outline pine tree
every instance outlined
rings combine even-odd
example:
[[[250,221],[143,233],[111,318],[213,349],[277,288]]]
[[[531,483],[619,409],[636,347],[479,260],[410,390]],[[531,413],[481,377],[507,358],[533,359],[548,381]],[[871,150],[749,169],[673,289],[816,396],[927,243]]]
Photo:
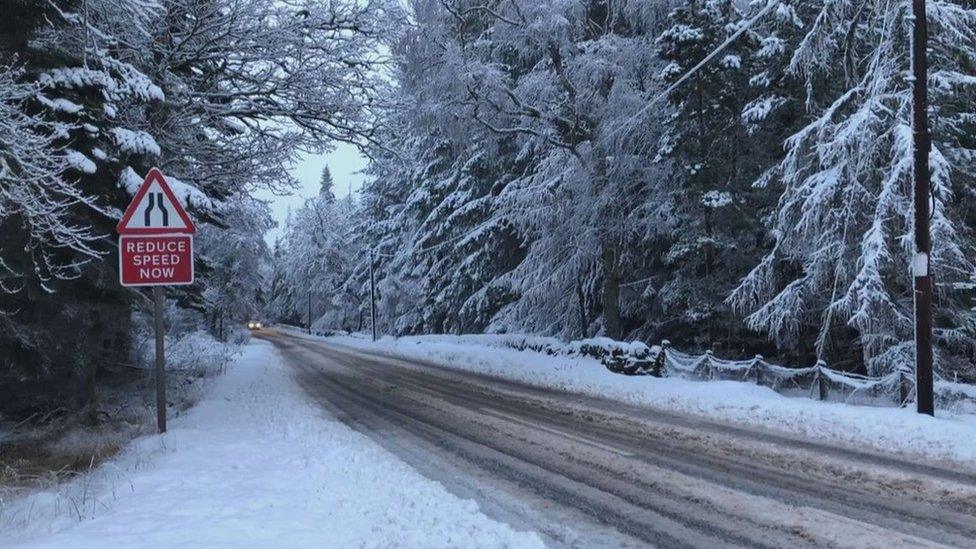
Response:
[[[309,300],[312,306],[312,321],[318,328],[337,329],[349,329],[362,299],[354,294],[351,300],[344,286],[365,255],[356,238],[357,204],[351,199],[336,201],[332,196],[318,195],[307,200],[302,207],[289,214],[285,227],[285,234],[274,250],[272,278],[272,291],[266,310],[271,317],[282,321],[303,324],[308,321]]]
[[[668,197],[673,220],[670,236],[671,244],[665,256],[671,278],[661,289],[662,308],[680,318],[695,343],[712,346],[723,335],[730,338],[735,334],[726,328],[732,321],[730,312],[723,299],[756,258],[757,248],[756,235],[764,199],[750,186],[757,174],[753,145],[740,118],[748,92],[749,70],[754,61],[757,39],[752,33],[745,33],[723,51],[715,61],[704,66],[668,97],[674,110],[668,122],[659,157],[669,165],[672,190]],[[658,40],[661,57],[668,63],[661,74],[667,83],[675,82],[734,33],[744,19],[732,0],[694,0],[676,9],[669,18],[672,25]],[[673,332],[670,339],[683,339]]]
[[[642,98],[658,86],[651,77],[659,64],[647,42],[659,31],[665,8],[656,5],[644,11],[596,0],[572,3],[546,2],[521,6],[506,3],[491,10],[478,9],[479,2],[458,1],[415,4],[417,25],[395,51],[400,86],[387,102],[399,107],[389,125],[397,155],[373,154],[373,180],[364,189],[372,234],[379,251],[395,256],[381,261],[378,277],[395,277],[399,288],[409,288],[414,304],[398,330],[417,331],[520,330],[578,336],[601,332],[619,337],[645,323],[634,303],[643,300],[642,292],[620,285],[647,264],[640,251],[644,239],[653,239],[659,189],[657,171],[646,156],[658,126],[653,116],[632,124]]]
[[[334,189],[335,185],[332,175],[328,166],[323,167],[323,168],[320,180],[320,185],[319,196],[328,201],[334,201],[335,199]]]
[[[861,346],[868,373],[883,373],[913,362],[912,283],[909,267],[912,238],[912,144],[909,54],[911,30],[910,3],[823,1],[787,3],[804,30],[782,46],[789,53],[785,72],[806,91],[807,124],[786,140],[786,156],[757,181],[781,192],[776,214],[770,219],[775,245],[733,293],[730,302],[748,313],[747,325],[766,332],[783,348],[797,348],[805,341],[816,341],[815,352],[818,357],[838,356],[851,339]],[[932,176],[933,192],[933,267],[939,292],[937,335],[940,365],[945,372],[959,367],[959,359],[973,352],[961,343],[972,337],[971,311],[958,303],[960,283],[967,283],[971,272],[972,229],[961,206],[969,201],[973,157],[965,133],[973,107],[962,98],[973,96],[968,72],[976,51],[976,12],[965,2],[934,0],[929,2],[931,87],[933,122]],[[838,341],[838,325],[854,333]]]
[[[112,252],[111,241],[103,237],[113,230],[119,208],[129,198],[118,182],[118,155],[128,155],[136,164],[152,154],[152,142],[130,128],[128,113],[162,97],[159,88],[137,67],[147,49],[145,23],[161,11],[156,2],[89,0],[83,9],[71,2],[49,2],[17,13],[38,15],[33,25],[15,31],[23,37],[3,44],[14,49],[17,79],[10,91],[27,85],[33,92],[19,107],[34,123],[18,140],[21,146],[34,137],[31,163],[15,167],[14,182],[27,188],[0,220],[0,255],[7,268],[4,293],[0,294],[0,308],[11,313],[13,323],[24,335],[3,340],[2,352],[14,369],[23,369],[42,384],[53,380],[46,393],[56,402],[74,404],[84,422],[93,423],[98,419],[97,380],[105,372],[117,372],[130,358],[130,295],[118,286],[113,262],[99,261]],[[32,173],[46,162],[51,171],[38,181]],[[124,29],[128,34],[123,48],[116,32]]]

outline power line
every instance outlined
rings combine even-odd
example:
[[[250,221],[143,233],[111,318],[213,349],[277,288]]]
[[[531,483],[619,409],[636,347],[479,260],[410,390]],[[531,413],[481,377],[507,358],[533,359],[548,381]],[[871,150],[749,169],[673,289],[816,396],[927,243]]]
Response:
[[[714,50],[662,92],[654,97],[644,106],[622,124],[607,134],[606,138],[610,138],[619,131],[627,128],[652,108],[656,103],[670,94],[724,50],[775,7],[779,4],[779,0],[771,0],[766,6],[744,24],[734,33]]]
[[[417,250],[412,250],[410,254],[417,254],[429,252],[465,238],[470,237],[479,231],[494,224],[498,221],[498,218],[492,218],[477,227],[465,233],[461,234],[439,243]],[[385,254],[375,251],[375,245],[373,248],[373,254],[378,257],[392,258],[396,257],[396,254]]]
[[[659,277],[659,275],[654,275],[647,277],[634,281],[619,284],[620,288],[634,286],[638,285],[642,283],[649,282],[654,279]]]

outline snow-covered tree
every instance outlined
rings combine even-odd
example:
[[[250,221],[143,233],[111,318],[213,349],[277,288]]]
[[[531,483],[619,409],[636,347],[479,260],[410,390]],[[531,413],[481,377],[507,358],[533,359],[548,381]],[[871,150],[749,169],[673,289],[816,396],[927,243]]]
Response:
[[[138,67],[145,62],[148,36],[144,23],[161,14],[161,7],[151,0],[88,0],[82,3],[57,1],[19,4],[12,15],[19,24],[5,26],[4,39],[0,45],[5,65],[12,63],[18,68],[3,88],[16,94],[26,86],[33,90],[13,108],[31,119],[30,128],[23,126],[10,151],[29,144],[32,165],[9,166],[4,188],[18,191],[4,213],[0,252],[7,269],[3,274],[6,292],[0,295],[0,307],[21,333],[2,340],[2,353],[13,370],[22,369],[37,379],[56,379],[51,396],[77,405],[85,421],[97,420],[96,384],[101,372],[115,370],[129,359],[128,315],[132,296],[119,287],[113,261],[91,261],[112,254],[114,241],[108,237],[128,196],[117,184],[120,165],[101,168],[101,157],[117,153],[129,143],[129,137],[142,138],[120,115],[122,109],[142,107],[161,98],[160,90]],[[33,172],[43,166],[49,171],[40,181]],[[135,163],[145,159],[140,151],[130,153]],[[8,121],[20,125],[26,121],[15,114]]]
[[[328,166],[325,166],[322,171],[320,182],[319,196],[329,200],[335,200],[335,195],[334,191],[335,183],[330,170]]]
[[[785,52],[786,66],[778,69],[805,89],[806,124],[786,140],[786,155],[756,182],[781,192],[777,210],[770,222],[775,245],[733,293],[729,302],[749,313],[748,326],[767,332],[781,347],[798,348],[804,340],[816,340],[817,355],[839,351],[835,325],[853,330],[870,373],[884,372],[912,361],[912,279],[908,264],[912,255],[912,149],[910,64],[911,4],[906,2],[832,0],[815,2],[784,2],[776,11],[780,26],[801,26],[788,42],[766,44]],[[932,111],[933,264],[939,299],[936,334],[941,368],[952,369],[956,358],[971,354],[972,314],[958,303],[958,284],[972,280],[972,232],[965,206],[971,202],[973,162],[971,131],[973,86],[972,69],[976,47],[976,13],[969,2],[932,0],[928,3],[930,83]],[[765,108],[771,111],[788,102],[773,96]]]
[[[395,49],[400,87],[392,104],[401,105],[389,125],[395,127],[397,155],[374,155],[374,182],[366,186],[367,200],[375,200],[375,230],[381,249],[395,256],[383,265],[401,280],[416,280],[424,319],[410,331],[526,330],[577,335],[601,331],[620,336],[625,328],[620,312],[621,273],[643,262],[636,251],[654,219],[626,214],[630,206],[649,213],[658,187],[652,183],[655,171],[645,153],[655,140],[653,116],[633,124],[642,98],[657,88],[653,75],[657,62],[649,45],[660,30],[667,6],[635,6],[597,1],[561,2],[504,2],[488,7],[480,2],[413,2],[413,15],[420,23]]]
[[[762,191],[751,187],[759,168],[756,162],[757,153],[742,121],[742,113],[748,93],[749,69],[753,65],[757,39],[753,33],[746,32],[726,47],[713,62],[705,65],[671,93],[669,97],[672,108],[658,158],[667,163],[669,174],[670,246],[664,257],[670,275],[660,290],[661,307],[692,332],[690,339],[706,346],[715,344],[720,336],[740,338],[728,326],[733,320],[724,299],[740,277],[747,272],[758,258],[759,219],[765,205]],[[662,71],[663,80],[671,85],[684,76],[735,33],[744,19],[732,0],[694,0],[683,4],[669,16],[670,27],[658,39],[660,55],[668,63]],[[681,341],[677,333],[671,333],[670,339]]]
[[[308,0],[171,0],[163,24],[157,26],[153,36],[154,76],[159,80],[168,100],[146,116],[162,152],[162,168],[213,197],[265,188],[287,191],[297,185],[287,169],[301,150],[322,151],[334,140],[363,143],[371,141],[373,120],[371,113],[379,89],[386,86],[380,72],[383,62],[380,43],[393,30],[395,6],[382,0],[362,2],[316,2]]]
[[[106,185],[106,172],[98,172],[98,164],[109,152],[126,146],[133,133],[116,120],[119,107],[161,99],[161,92],[134,64],[147,40],[146,23],[162,11],[154,1],[128,0],[117,2],[90,0],[80,9],[73,5],[51,2],[40,12],[46,24],[40,24],[13,53],[20,67],[13,72],[6,66],[4,86],[9,98],[18,95],[15,109],[20,115],[10,112],[10,129],[19,124],[22,134],[9,145],[12,153],[19,147],[31,146],[30,165],[22,160],[7,173],[21,184],[14,186],[30,192],[11,203],[10,213],[19,208],[27,241],[13,245],[15,249],[26,247],[31,251],[22,268],[36,271],[38,282],[52,292],[56,286],[47,283],[56,279],[79,279],[82,265],[109,252],[105,242],[97,242],[110,229],[121,194],[113,183]],[[127,28],[127,47],[117,47],[121,39],[115,34]],[[37,206],[47,211],[46,219],[36,217]]]
[[[115,261],[91,261],[115,254],[112,232],[121,212],[150,165],[160,166],[202,229],[198,284],[176,290],[184,307],[209,307],[211,316],[232,308],[241,316],[257,304],[248,297],[258,281],[249,276],[262,255],[260,235],[241,233],[241,227],[256,231],[266,230],[266,211],[247,198],[256,189],[288,190],[296,183],[287,171],[301,151],[324,152],[335,139],[363,144],[374,142],[378,90],[388,85],[380,73],[384,60],[381,41],[396,35],[397,3],[384,0],[317,2],[309,0],[54,0],[16,3],[17,25],[6,25],[0,48],[0,107],[6,116],[0,125],[2,167],[0,181],[3,235],[0,239],[0,277],[4,289],[22,291],[0,296],[0,310],[13,315],[24,336],[3,339],[0,354],[25,365],[34,373],[68,376],[82,370],[85,387],[93,386],[99,369],[129,361],[127,321],[108,323],[107,318],[128,318],[129,309],[144,302],[132,291],[119,288]],[[65,353],[77,362],[33,359],[81,345],[91,352]],[[241,257],[221,245],[231,241],[241,246]],[[28,164],[19,158],[33,146]],[[107,357],[109,346],[119,352]]]
[[[339,262],[348,309],[365,313],[370,265],[378,281],[382,330],[399,333],[517,330],[560,335],[664,338],[701,347],[723,342],[738,353],[776,351],[805,362],[817,356],[840,366],[882,372],[910,358],[911,146],[908,50],[911,27],[907,3],[878,0],[755,1],[693,0],[673,2],[414,0],[407,6],[410,23],[389,47],[393,85],[374,96],[382,119],[363,147],[371,161],[355,217],[345,226],[358,251]],[[931,0],[934,199],[935,266],[940,292],[938,335],[943,366],[956,367],[971,353],[972,316],[960,290],[972,282],[973,178],[973,8],[961,0]],[[280,250],[282,261],[312,256],[318,244],[300,231],[290,231]],[[734,34],[725,50],[667,94],[663,92]],[[765,15],[747,32],[738,33],[759,10]]]
[[[302,207],[292,212],[286,225],[284,237],[275,253],[272,296],[269,305],[269,313],[276,318],[305,324],[326,317],[318,326],[324,329],[358,329],[360,325],[360,307],[364,294],[346,285],[354,270],[360,267],[366,257],[356,237],[357,205],[351,198],[336,200],[332,196],[319,194],[307,200]]]
[[[220,217],[226,224],[226,228],[207,225],[202,226],[196,239],[195,252],[202,264],[198,277],[202,280],[205,287],[202,297],[216,335],[222,338],[226,333],[224,324],[239,325],[249,319],[259,318],[264,310],[268,271],[272,259],[263,235],[273,226],[268,206],[264,203],[242,195],[221,203]]]
[[[0,254],[0,287],[6,292],[17,292],[24,284],[24,270],[33,270],[41,286],[53,278],[76,279],[81,262],[101,257],[101,253],[95,245],[96,236],[91,229],[73,218],[71,210],[80,206],[97,208],[93,200],[75,187],[72,175],[74,171],[87,171],[91,164],[80,152],[56,146],[60,136],[72,129],[70,124],[47,120],[31,111],[30,102],[41,93],[41,85],[23,82],[23,69],[10,66],[0,66],[0,219],[6,227],[5,234],[18,234],[24,239],[23,248],[30,256],[17,267]],[[75,259],[65,259],[55,252],[68,249],[76,254]]]

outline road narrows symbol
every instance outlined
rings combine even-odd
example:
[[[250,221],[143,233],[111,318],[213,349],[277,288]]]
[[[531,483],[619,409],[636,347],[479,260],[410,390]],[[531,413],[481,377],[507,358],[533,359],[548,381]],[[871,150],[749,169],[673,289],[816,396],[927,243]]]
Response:
[[[169,227],[169,213],[164,201],[164,196],[162,192],[152,192],[148,194],[148,204],[144,212],[144,223],[147,227],[151,226],[151,214],[153,209],[157,207],[161,211],[162,217],[162,227]]]

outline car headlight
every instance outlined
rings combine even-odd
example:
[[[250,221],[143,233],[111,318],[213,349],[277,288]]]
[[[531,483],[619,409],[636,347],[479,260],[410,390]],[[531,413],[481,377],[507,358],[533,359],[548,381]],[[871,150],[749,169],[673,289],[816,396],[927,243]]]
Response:
[[[256,324],[255,322],[255,327],[260,329],[260,328],[264,327],[262,325],[262,323],[258,322]]]

